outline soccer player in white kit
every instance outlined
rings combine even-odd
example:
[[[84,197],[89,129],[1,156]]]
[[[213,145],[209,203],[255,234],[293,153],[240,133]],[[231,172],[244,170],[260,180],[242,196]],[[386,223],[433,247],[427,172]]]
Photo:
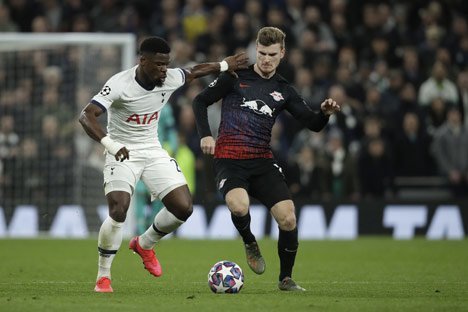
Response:
[[[157,277],[162,274],[161,266],[153,250],[155,245],[161,238],[175,230],[188,219],[192,212],[192,199],[184,176],[177,163],[162,147],[158,139],[157,130],[160,111],[167,102],[174,91],[196,78],[222,71],[233,71],[247,67],[248,60],[244,52],[228,57],[221,62],[199,64],[190,69],[168,68],[170,61],[170,47],[164,39],[157,37],[150,37],[141,42],[139,64],[134,67],[116,74],[107,81],[101,91],[93,97],[89,104],[82,111],[79,120],[87,134],[106,148],[106,159],[104,169],[104,188],[109,208],[109,215],[101,226],[98,239],[98,271],[95,292],[112,292],[111,281],[111,264],[122,242],[122,228],[135,186],[140,178],[144,182],[150,191],[153,199],[160,198],[165,206],[156,216],[153,224],[142,235],[132,238],[129,247],[142,258],[144,266],[151,274]],[[107,111],[107,135],[98,122],[98,117]]]

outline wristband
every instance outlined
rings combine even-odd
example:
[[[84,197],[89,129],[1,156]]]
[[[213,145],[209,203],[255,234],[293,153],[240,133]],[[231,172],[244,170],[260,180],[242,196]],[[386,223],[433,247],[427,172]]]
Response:
[[[124,147],[124,145],[113,140],[107,135],[106,136],[102,138],[100,142],[106,149],[110,154],[115,155],[116,155],[118,151]]]
[[[222,72],[227,71],[229,67],[228,63],[224,60],[220,62],[219,61],[220,68],[220,72]]]

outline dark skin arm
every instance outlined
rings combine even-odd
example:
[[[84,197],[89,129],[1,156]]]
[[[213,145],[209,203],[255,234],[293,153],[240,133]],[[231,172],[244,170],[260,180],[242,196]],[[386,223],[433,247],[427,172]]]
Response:
[[[95,141],[100,142],[102,138],[106,136],[106,134],[102,128],[98,121],[98,117],[103,114],[103,110],[99,106],[92,103],[88,103],[88,104],[82,111],[79,118],[79,121],[86,133]],[[124,161],[125,159],[129,159],[129,152],[126,147],[122,147],[115,155],[115,159],[118,161]]]
[[[190,82],[195,79],[201,77],[211,74],[219,73],[220,69],[220,66],[218,62],[214,62],[210,63],[204,63],[196,65],[190,69],[187,69],[187,73],[186,78],[187,82]],[[223,60],[228,63],[230,73],[237,76],[234,71],[240,69],[244,69],[248,67],[248,58],[245,52],[242,52],[235,55],[227,57]]]
[[[100,106],[90,103],[83,109],[79,118],[79,121],[87,134],[94,140],[101,143],[102,138],[106,136],[106,134],[98,122],[98,118],[103,112]],[[220,72],[220,64],[216,62],[195,65],[193,68],[186,70],[186,81],[189,82],[197,78]],[[244,52],[228,57],[223,61],[226,61],[230,72],[235,75],[234,71],[240,69],[247,68],[248,64],[248,58]],[[148,60],[146,56],[142,56],[140,63],[141,67],[147,65],[149,69],[152,69],[152,72],[165,72],[167,64],[163,62],[165,57],[169,58],[169,56],[163,55],[163,60],[158,61],[160,64],[152,68],[150,66],[152,59]],[[129,152],[126,147],[122,147],[115,155],[115,159],[118,161],[124,161],[125,159],[129,159]],[[147,76],[139,70],[140,77],[143,81],[148,80]],[[164,70],[158,69],[158,67],[163,67]],[[157,56],[161,59],[161,54]],[[151,62],[147,64],[146,62]]]

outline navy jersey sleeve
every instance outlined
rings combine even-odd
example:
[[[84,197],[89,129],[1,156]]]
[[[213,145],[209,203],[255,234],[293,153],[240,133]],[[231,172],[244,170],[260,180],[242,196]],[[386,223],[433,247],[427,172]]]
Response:
[[[198,133],[201,138],[212,135],[208,122],[207,111],[208,106],[218,101],[223,98],[232,91],[234,83],[236,79],[235,77],[228,73],[221,73],[212,83],[199,94],[194,98],[192,106],[194,112],[197,128]]]
[[[314,112],[301,96],[297,93],[295,89],[289,86],[290,98],[286,107],[286,110],[291,113],[294,118],[301,122],[304,126],[313,131],[318,132],[322,130],[328,122],[329,117],[324,114],[321,110],[318,112]]]

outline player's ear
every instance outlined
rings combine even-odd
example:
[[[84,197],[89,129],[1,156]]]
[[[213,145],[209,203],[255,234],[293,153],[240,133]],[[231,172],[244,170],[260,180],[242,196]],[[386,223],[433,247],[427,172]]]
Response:
[[[285,47],[281,48],[280,57],[281,60],[285,55],[285,48],[283,48]]]
[[[144,65],[144,63],[145,63],[147,59],[144,54],[141,54],[139,60],[140,64]]]

